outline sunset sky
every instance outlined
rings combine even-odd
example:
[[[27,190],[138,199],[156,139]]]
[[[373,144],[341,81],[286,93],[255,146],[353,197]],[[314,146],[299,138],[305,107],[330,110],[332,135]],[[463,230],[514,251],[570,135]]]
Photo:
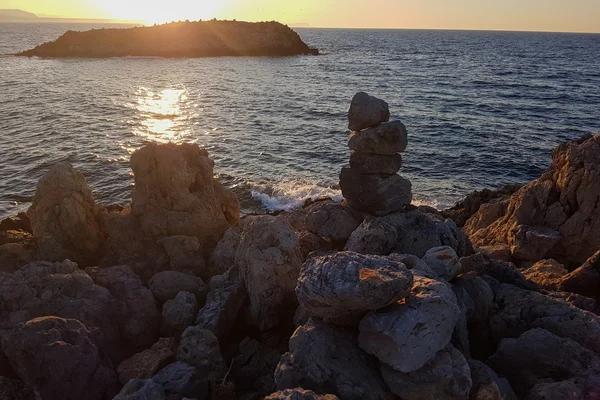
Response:
[[[215,18],[253,21],[266,20],[277,20],[284,23],[306,23],[316,27],[415,28],[557,31],[586,32],[600,32],[600,0],[356,0],[303,0],[297,1],[277,0],[61,0],[0,0],[0,8],[16,8],[39,14],[80,18],[102,18],[144,21],[150,23],[177,20],[190,20]]]

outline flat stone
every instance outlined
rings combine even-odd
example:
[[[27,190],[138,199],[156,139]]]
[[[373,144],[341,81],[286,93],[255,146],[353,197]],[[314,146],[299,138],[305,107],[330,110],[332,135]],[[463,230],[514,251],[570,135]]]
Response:
[[[359,172],[367,174],[387,174],[391,175],[395,174],[400,170],[402,163],[402,157],[400,154],[388,155],[373,154],[357,152],[353,152],[350,156],[350,160],[349,163],[351,168]]]
[[[408,143],[407,132],[403,123],[399,121],[394,121],[358,132],[354,132],[350,135],[348,145],[350,149],[357,152],[384,155],[394,155],[405,151]]]
[[[350,206],[359,210],[370,212],[377,215],[385,215],[403,209],[412,203],[412,186],[410,181],[398,175],[386,175],[362,174],[350,168],[344,167],[340,174],[340,185],[343,195],[347,200]]]
[[[388,104],[384,101],[360,91],[353,97],[348,115],[348,119],[349,123],[348,128],[352,131],[359,131],[363,129],[378,125],[379,124],[388,121],[390,116]]]

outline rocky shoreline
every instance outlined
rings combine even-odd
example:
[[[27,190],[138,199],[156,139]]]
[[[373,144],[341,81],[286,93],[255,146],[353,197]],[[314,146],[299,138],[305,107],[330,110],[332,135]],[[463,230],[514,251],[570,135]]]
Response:
[[[68,31],[56,40],[17,54],[21,56],[34,56],[52,58],[70,58],[74,57],[95,58],[122,57],[131,56],[177,58],[232,56],[287,56],[311,54],[316,56],[319,50],[309,48],[293,30],[285,25],[275,22],[250,23],[246,22],[213,20],[194,22],[176,22],[148,27],[141,27],[113,29],[96,29],[81,32]]]
[[[410,205],[410,183],[397,175],[408,137],[403,123],[391,121],[387,103],[360,92],[353,100],[349,116],[351,159],[339,177],[346,202],[319,199],[296,211],[241,217],[238,199],[214,177],[214,164],[206,151],[195,145],[151,144],[135,152],[130,161],[136,184],[129,207],[99,207],[82,175],[66,162],[53,166],[40,181],[29,212],[0,222],[0,398],[8,400],[239,399],[347,399],[592,400],[600,398],[600,234],[600,134],[557,146],[550,168],[538,179],[526,185],[473,193],[452,209],[443,211]]]

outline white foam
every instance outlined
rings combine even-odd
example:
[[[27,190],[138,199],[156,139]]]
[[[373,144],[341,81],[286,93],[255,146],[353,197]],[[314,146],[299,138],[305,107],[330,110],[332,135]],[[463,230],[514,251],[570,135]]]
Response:
[[[320,197],[329,197],[340,202],[343,198],[339,189],[335,189],[321,183],[295,179],[291,179],[265,184],[260,184],[255,186],[252,190],[252,195],[254,199],[260,202],[267,211],[288,211],[301,208],[307,199],[315,200]]]

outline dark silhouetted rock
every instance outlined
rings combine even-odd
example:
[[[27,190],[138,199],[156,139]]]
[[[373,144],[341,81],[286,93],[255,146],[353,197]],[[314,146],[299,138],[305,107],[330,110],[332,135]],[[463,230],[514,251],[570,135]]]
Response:
[[[481,253],[478,253],[470,256],[461,258],[460,262],[461,266],[460,273],[465,273],[474,272],[481,276],[487,275],[502,283],[509,283],[516,286],[530,290],[534,290],[537,289],[537,285],[526,280],[522,273],[518,269],[515,265],[511,263],[493,259]]]
[[[389,393],[379,374],[377,363],[359,349],[356,343],[356,336],[350,331],[343,328],[335,328],[312,318],[307,324],[298,328],[290,340],[289,347],[290,351],[282,357],[275,373],[275,382],[279,390],[301,387],[320,393],[331,393],[348,400],[390,400],[394,397]]]
[[[394,227],[376,218],[368,216],[358,228],[352,233],[345,246],[344,250],[363,254],[380,255],[387,255],[396,246],[398,238],[398,233]]]
[[[481,361],[473,360],[469,360],[469,364],[471,372],[471,376],[473,384],[470,395],[470,400],[518,400],[512,389],[509,382],[504,378],[500,378],[494,371]]]
[[[150,379],[143,380],[139,379],[132,379],[124,386],[119,394],[112,399],[115,400],[166,400],[166,399],[163,387],[159,384]]]
[[[460,400],[467,399],[472,385],[471,374],[469,364],[461,352],[455,349],[451,344],[438,352],[434,359],[424,366],[417,370],[409,373],[402,373],[384,364],[381,368],[383,377],[392,392],[404,400]]]
[[[340,185],[344,198],[346,198],[350,206],[358,210],[370,212],[376,215],[385,215],[403,209],[412,202],[412,186],[410,181],[398,175],[388,175],[362,174],[350,168],[342,168],[340,175]]]
[[[176,354],[177,360],[184,362],[202,370],[208,371],[211,380],[223,377],[225,370],[225,366],[223,358],[220,351],[218,340],[213,333],[205,329],[195,326],[191,326],[184,331]]]
[[[96,400],[110,400],[118,391],[118,381],[111,362],[100,352],[95,338],[79,321],[70,319],[66,320],[58,317],[42,317],[20,324],[2,338],[2,347],[13,368],[24,382],[44,399],[54,399],[77,400],[85,399]]]
[[[380,311],[367,314],[361,321],[359,327],[359,345],[365,351],[376,356],[382,362],[392,367],[396,370],[406,373],[416,371],[432,360],[438,352],[449,344],[454,330],[461,313],[456,297],[449,284],[415,275],[412,293],[405,301]]]
[[[302,263],[302,256],[300,252],[297,234],[286,220],[270,216],[261,216],[253,218],[245,227],[236,256],[236,262],[250,299],[251,312],[256,324],[263,330],[276,326],[281,322],[282,316],[288,314],[292,315],[297,306],[297,302],[294,291]]]
[[[11,379],[6,377],[0,376],[0,399],[5,400],[35,400],[35,395],[33,391],[22,381],[18,379]]]
[[[184,362],[175,362],[162,369],[159,373],[154,376],[152,380],[163,388],[168,399],[170,395],[178,395],[181,397],[173,397],[176,398],[185,397],[194,398],[198,400],[208,400],[209,390],[208,372],[196,368]]]
[[[489,313],[493,306],[494,298],[494,294],[489,284],[484,280],[476,275],[470,274],[465,274],[454,279],[453,284],[464,289],[473,303],[473,309],[469,319],[478,322],[483,322],[487,320]]]
[[[381,123],[389,121],[390,116],[388,104],[384,101],[360,91],[353,97],[348,115],[349,124],[348,127],[351,131],[358,131],[381,124]]]
[[[350,155],[349,164],[352,169],[364,174],[383,174],[392,175],[397,173],[400,169],[402,165],[402,157],[400,154],[388,155],[372,154],[366,153],[354,152]]]
[[[406,297],[411,291],[413,283],[412,275],[403,264],[384,257],[363,255],[350,252],[340,252],[333,255],[307,260],[303,266],[298,281],[296,292],[299,302],[312,316],[320,318],[326,322],[343,325],[355,325],[366,312],[382,308]]]
[[[241,238],[242,228],[240,225],[236,225],[227,230],[215,249],[209,258],[207,275],[211,277],[222,274],[224,273],[235,265],[235,256]]]
[[[423,257],[423,260],[439,277],[449,281],[453,278],[460,269],[460,261],[454,249],[448,246],[443,246],[439,247],[435,247],[428,250]]]
[[[592,256],[580,267],[563,277],[559,286],[561,290],[579,294],[600,300],[600,250]]]
[[[180,337],[184,330],[193,324],[198,311],[198,304],[196,296],[189,292],[182,291],[172,300],[168,300],[163,306],[161,324],[161,334],[164,336]]]
[[[358,132],[354,132],[350,135],[348,145],[351,150],[362,153],[385,155],[394,155],[402,152],[406,149],[408,142],[406,129],[403,123],[399,121],[387,122],[377,126],[364,130]]]
[[[153,276],[149,283],[149,287],[157,301],[161,304],[176,297],[179,292],[184,291],[192,293],[198,298],[199,302],[203,303],[208,289],[202,280],[202,279],[188,274],[174,271],[163,271]]]
[[[132,379],[145,379],[150,378],[167,365],[175,361],[175,354],[173,350],[175,343],[174,338],[160,338],[151,348],[136,354],[130,358],[124,361],[118,366],[117,371],[120,382],[124,385]]]

